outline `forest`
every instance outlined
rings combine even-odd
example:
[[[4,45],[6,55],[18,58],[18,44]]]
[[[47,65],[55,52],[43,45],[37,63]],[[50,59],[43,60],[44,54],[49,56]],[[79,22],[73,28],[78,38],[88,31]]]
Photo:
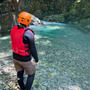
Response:
[[[90,28],[89,23],[90,25],[89,19],[90,21],[90,4],[89,6],[90,0],[1,0],[0,3],[0,17],[1,21],[0,22],[0,26],[2,26],[2,28],[1,32],[7,32],[7,29],[11,29],[12,26],[15,25],[15,21],[18,13],[21,11],[27,11],[39,18],[40,20],[56,22],[71,24],[73,24],[83,27],[81,28],[85,28],[85,31],[89,31]],[[4,23],[4,27],[3,25]]]

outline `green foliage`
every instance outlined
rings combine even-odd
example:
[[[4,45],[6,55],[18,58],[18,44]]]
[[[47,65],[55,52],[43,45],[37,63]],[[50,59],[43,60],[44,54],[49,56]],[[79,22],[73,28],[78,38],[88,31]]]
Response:
[[[86,19],[90,17],[90,12],[89,8],[90,10],[90,4],[89,6],[90,0],[20,0],[24,2],[20,5],[22,6],[21,9],[22,10],[23,10],[27,11],[33,14],[41,19],[49,21],[64,22],[66,23],[71,22],[76,23],[83,19]],[[13,0],[8,0],[6,1],[10,2]],[[4,1],[2,0],[0,0],[0,2]],[[2,7],[2,12],[4,11]],[[1,6],[2,4],[3,3],[0,3]],[[6,7],[5,11],[7,9]],[[0,9],[1,11],[1,7]],[[10,9],[9,7],[8,9]]]
[[[0,0],[0,3],[3,3],[4,0]]]
[[[64,22],[64,15],[62,14],[60,15],[52,15],[44,17],[43,19],[49,21],[60,22]]]
[[[90,17],[90,16],[89,12],[90,14],[89,6],[90,8],[89,4],[89,0],[24,0],[26,4],[25,7],[26,5],[26,9],[27,7],[29,11],[35,15],[42,19],[46,19],[43,17],[49,16],[49,18],[51,14],[51,16],[54,15],[55,15],[56,18],[56,15],[60,16],[64,15],[63,16],[65,20],[64,21],[68,20],[73,21],[76,19],[77,21],[80,17],[80,19],[88,17]],[[26,2],[28,2],[29,5],[28,6]],[[63,21],[62,19],[61,21]]]
[[[0,7],[2,4],[3,3],[0,3]]]
[[[28,10],[33,14],[40,18],[41,19],[49,21],[60,22],[68,23],[79,24],[79,23],[84,24],[82,23],[83,19],[85,19],[90,18],[90,12],[89,8],[90,10],[90,4],[89,6],[90,0],[25,0],[25,4],[27,2],[29,3],[25,5]]]
[[[8,2],[11,2],[13,0],[8,0]]]

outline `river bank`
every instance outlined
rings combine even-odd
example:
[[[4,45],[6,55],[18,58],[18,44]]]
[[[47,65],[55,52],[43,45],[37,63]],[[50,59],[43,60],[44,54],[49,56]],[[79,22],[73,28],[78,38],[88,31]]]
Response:
[[[89,31],[90,33],[90,18],[86,18],[80,19],[79,17],[71,19],[67,18],[69,17],[64,17],[66,16],[62,14],[60,15],[52,15],[44,17],[43,20],[52,22],[56,22],[68,24],[76,25],[77,27],[81,27],[83,31],[88,33]]]
[[[82,31],[86,33],[90,32],[90,21],[89,23],[90,19],[90,18],[81,18],[80,20],[80,17],[73,17],[75,16],[71,17],[66,16],[63,14],[57,15],[53,15],[47,16],[47,15],[40,20],[41,19],[31,14],[32,18],[31,25],[36,25],[37,26],[42,25],[44,24],[40,21],[44,20],[42,21],[54,22],[63,23],[67,24],[76,25],[76,27],[82,28]],[[1,21],[0,22],[0,33],[2,34],[7,33],[8,34],[11,30],[11,29],[13,26],[12,20],[11,19],[9,15],[10,14],[5,14],[4,16],[3,14],[1,18],[0,16]]]

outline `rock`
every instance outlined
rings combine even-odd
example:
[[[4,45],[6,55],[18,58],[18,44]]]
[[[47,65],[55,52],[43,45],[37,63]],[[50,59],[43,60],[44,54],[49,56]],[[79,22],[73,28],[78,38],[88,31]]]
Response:
[[[40,19],[31,14],[32,19],[31,24],[32,25],[40,25],[41,23]]]
[[[74,85],[71,85],[67,88],[70,90],[80,90],[82,89],[78,86]]]

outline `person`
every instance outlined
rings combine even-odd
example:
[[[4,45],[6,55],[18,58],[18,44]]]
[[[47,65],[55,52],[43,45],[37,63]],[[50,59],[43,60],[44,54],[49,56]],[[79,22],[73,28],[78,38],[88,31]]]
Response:
[[[31,29],[28,28],[31,22],[31,17],[30,13],[26,12],[21,12],[18,16],[17,20],[18,24],[13,27],[11,31],[11,46],[13,53],[13,60],[15,68],[17,72],[17,77],[18,83],[20,87],[20,90],[30,90],[32,86],[34,79],[35,75],[35,71],[36,71],[34,62],[32,61],[32,57],[33,57],[36,63],[36,67],[40,66],[39,65],[39,62],[36,48],[35,44],[35,40],[34,33]],[[28,76],[27,78],[26,85],[24,85],[24,79],[23,74],[24,76],[24,70]]]

